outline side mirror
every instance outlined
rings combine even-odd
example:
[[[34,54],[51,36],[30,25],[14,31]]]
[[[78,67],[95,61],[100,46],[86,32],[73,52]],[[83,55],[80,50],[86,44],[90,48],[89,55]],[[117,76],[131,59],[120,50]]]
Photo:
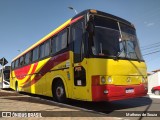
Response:
[[[86,30],[89,34],[93,34],[94,32],[95,25],[94,22],[94,17],[95,16],[91,15],[89,16],[89,20],[87,24]]]
[[[90,20],[87,24],[87,26],[86,31],[90,33],[94,33],[94,23],[91,21]]]

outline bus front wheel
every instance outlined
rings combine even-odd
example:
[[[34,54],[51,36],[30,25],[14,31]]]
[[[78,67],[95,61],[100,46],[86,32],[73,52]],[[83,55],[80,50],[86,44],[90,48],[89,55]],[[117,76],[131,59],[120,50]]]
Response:
[[[52,92],[53,90],[53,96],[56,101],[61,102],[65,102],[66,100],[66,95],[64,85],[62,81],[60,80],[56,81],[53,85]]]

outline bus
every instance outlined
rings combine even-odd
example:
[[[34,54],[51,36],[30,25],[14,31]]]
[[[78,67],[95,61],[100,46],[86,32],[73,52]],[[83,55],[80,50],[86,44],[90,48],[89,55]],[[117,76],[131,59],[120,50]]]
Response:
[[[6,88],[10,88],[10,66],[3,66],[0,70],[0,89]]]
[[[46,96],[53,97],[53,99],[59,102],[65,102],[67,98],[72,99],[86,101],[110,101],[126,99],[145,96],[147,92],[147,78],[146,65],[141,53],[137,36],[136,35],[136,30],[133,24],[121,18],[98,10],[89,9],[81,12],[73,17],[31,46],[11,61],[11,77],[10,84],[12,89],[19,92],[19,91]]]

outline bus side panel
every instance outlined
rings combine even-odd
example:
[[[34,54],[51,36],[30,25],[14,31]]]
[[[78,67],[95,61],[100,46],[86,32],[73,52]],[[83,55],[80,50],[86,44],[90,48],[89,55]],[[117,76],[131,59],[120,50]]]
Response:
[[[52,84],[53,80],[57,79],[55,78],[60,78],[62,80],[65,87],[66,95],[67,98],[71,98],[68,96],[72,96],[70,94],[70,92],[72,88],[71,86],[72,82],[70,75],[70,70],[69,72],[70,65],[69,52],[66,52],[60,55],[55,56],[57,57],[53,57],[56,59],[54,59],[50,62],[56,65],[51,69],[49,71],[45,76],[46,78],[45,86],[46,85],[44,92],[45,90],[44,94],[47,96],[53,97],[51,96],[53,96],[52,91]]]
[[[59,77],[64,81],[65,88],[67,93],[67,97],[68,97],[68,93],[67,90],[68,86],[67,84],[70,79],[69,75],[68,77],[69,72],[69,68],[68,64],[70,64],[69,61],[69,52],[64,52],[66,53],[63,53],[53,57],[45,59],[27,66],[17,69],[12,71],[11,75],[12,77],[11,79],[12,89],[16,90],[15,89],[15,85],[16,81],[18,82],[19,90],[20,91],[22,91],[30,93],[43,95],[52,96],[52,82],[54,78]]]

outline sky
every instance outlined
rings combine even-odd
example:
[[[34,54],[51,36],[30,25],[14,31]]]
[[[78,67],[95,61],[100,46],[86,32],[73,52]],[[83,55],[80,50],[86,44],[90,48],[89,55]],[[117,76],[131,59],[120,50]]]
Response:
[[[127,20],[131,22],[136,26],[137,34],[142,52],[144,60],[146,61],[148,72],[158,69],[160,69],[160,0],[0,0],[0,58],[4,57],[10,62],[6,65],[10,65],[12,59],[43,37],[49,33],[67,20],[73,17],[75,14],[73,10],[68,9],[69,6],[71,6],[77,10],[78,13],[86,9],[95,9],[109,13],[118,16]]]

